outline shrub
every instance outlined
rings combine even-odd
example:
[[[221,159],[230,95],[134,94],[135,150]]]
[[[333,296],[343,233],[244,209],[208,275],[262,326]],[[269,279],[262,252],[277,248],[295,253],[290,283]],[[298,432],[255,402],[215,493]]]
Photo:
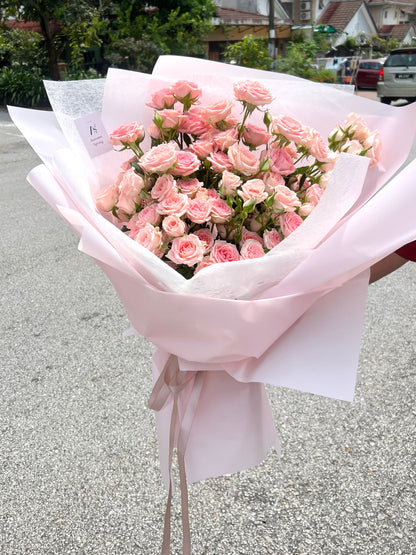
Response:
[[[224,55],[225,62],[234,63],[241,66],[266,70],[270,67],[273,61],[271,57],[268,56],[268,51],[267,40],[256,38],[253,35],[247,34],[243,40],[230,45],[226,49]]]
[[[34,68],[39,69],[44,75],[47,70],[48,64],[42,36],[38,33],[25,31],[20,29],[7,29],[0,32],[0,67],[19,68],[30,71]]]
[[[4,103],[20,106],[30,107],[37,106],[48,106],[48,102],[46,93],[40,72],[35,70],[29,71],[20,69],[2,68],[0,71],[0,100]]]

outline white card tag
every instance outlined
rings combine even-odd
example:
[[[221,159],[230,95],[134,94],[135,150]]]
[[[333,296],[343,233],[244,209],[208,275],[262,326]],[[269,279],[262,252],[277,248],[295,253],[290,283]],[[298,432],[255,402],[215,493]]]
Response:
[[[109,137],[105,129],[99,113],[89,114],[75,120],[74,122],[82,140],[91,158],[105,153],[112,150],[112,145],[109,144]]]

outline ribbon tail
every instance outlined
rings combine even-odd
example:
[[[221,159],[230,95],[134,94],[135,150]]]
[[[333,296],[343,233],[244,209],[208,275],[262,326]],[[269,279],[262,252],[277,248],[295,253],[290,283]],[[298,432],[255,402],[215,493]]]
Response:
[[[178,449],[177,453],[179,472],[181,500],[182,525],[183,543],[183,555],[191,555],[191,541],[189,517],[188,490],[185,461],[186,448],[191,431],[199,400],[205,378],[205,372],[197,372],[194,377],[192,389],[183,418],[180,424],[180,429],[178,439]]]
[[[173,482],[172,468],[174,444],[176,432],[176,426],[178,414],[178,394],[175,394],[173,403],[170,428],[169,451],[169,486],[168,497],[165,511],[164,522],[163,542],[162,545],[161,555],[170,555],[171,533],[171,508],[172,504]]]

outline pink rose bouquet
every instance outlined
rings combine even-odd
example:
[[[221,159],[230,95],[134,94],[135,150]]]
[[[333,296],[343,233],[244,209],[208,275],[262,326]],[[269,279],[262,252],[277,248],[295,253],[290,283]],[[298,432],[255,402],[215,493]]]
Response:
[[[220,99],[210,104],[203,103],[203,90],[195,83],[182,80],[152,93],[152,100],[148,105],[155,110],[148,132],[151,138],[150,149],[143,150],[141,145],[145,138],[144,126],[136,122],[121,125],[110,134],[110,144],[132,150],[134,157],[124,164],[115,184],[97,196],[97,209],[109,213],[130,238],[146,248],[188,278],[213,264],[263,257],[302,224],[319,203],[339,152],[346,152],[369,157],[374,165],[380,158],[380,141],[377,130],[370,130],[362,117],[351,112],[343,125],[336,125],[326,141],[317,130],[290,116],[282,115],[273,117],[265,107],[273,101],[272,93],[258,81],[249,80],[236,82],[233,88],[235,100]],[[161,216],[156,222],[139,216],[151,210]],[[257,112],[261,115],[262,126],[255,125],[248,120]],[[249,233],[255,226],[257,242]],[[232,116],[233,110],[240,113],[241,120]]]
[[[144,336],[156,347],[153,356],[154,387],[148,405],[156,411],[163,479],[172,493],[172,456],[176,447],[184,512],[184,555],[191,552],[186,502],[186,483],[242,470],[260,463],[278,439],[264,383],[352,401],[370,266],[415,238],[414,215],[416,192],[413,181],[416,162],[400,170],[410,150],[416,125],[416,106],[394,108],[335,89],[288,76],[189,58],[161,57],[152,76],[110,69],[103,88],[100,81],[45,83],[55,113],[11,108],[10,115],[44,162],[30,172],[29,181],[80,237],[79,249],[93,258],[114,285],[131,323],[132,333]],[[165,533],[163,553],[169,553],[169,534]],[[170,494],[165,530],[169,530]],[[185,80],[184,66],[192,81]]]

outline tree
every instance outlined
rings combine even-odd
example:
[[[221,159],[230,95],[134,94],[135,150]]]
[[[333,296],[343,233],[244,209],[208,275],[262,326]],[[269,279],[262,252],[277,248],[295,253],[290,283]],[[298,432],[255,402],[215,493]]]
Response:
[[[319,48],[318,44],[312,40],[302,40],[295,42],[290,42],[286,51],[285,57],[279,56],[277,62],[277,69],[279,72],[286,73],[309,79],[315,71],[313,67],[315,58],[318,52]]]
[[[0,8],[4,20],[10,16],[23,21],[34,21],[40,24],[42,34],[44,39],[49,61],[49,71],[52,79],[59,79],[58,60],[58,54],[55,39],[55,33],[53,23],[59,20],[59,16],[60,10],[68,3],[63,0],[28,0],[24,1],[18,0],[0,0]]]
[[[226,48],[224,56],[225,61],[229,63],[235,63],[238,65],[253,68],[267,70],[273,61],[271,57],[268,54],[268,45],[266,39],[255,38],[253,35],[247,34],[243,40],[230,45]]]
[[[154,0],[149,7],[147,2],[135,0],[125,0],[115,7],[113,2],[103,0],[103,9],[106,9],[109,23],[108,30],[108,36],[104,43],[103,57],[110,63],[131,69],[138,69],[142,71],[151,71],[158,56],[164,54],[199,56],[204,54],[203,40],[211,29],[210,19],[214,12],[215,6],[211,0],[184,0],[177,2]]]
[[[182,0],[178,2],[167,0],[155,0],[150,3],[143,0],[78,0],[74,2],[70,0],[0,0],[0,10],[3,20],[10,16],[23,21],[34,21],[39,23],[44,39],[49,61],[49,72],[52,79],[59,79],[58,62],[59,55],[66,56],[72,68],[78,70],[82,69],[85,53],[92,47],[99,47],[103,58],[107,53],[109,60],[117,58],[117,48],[121,46],[125,48],[129,43],[121,42],[131,38],[139,44],[129,42],[135,51],[140,50],[140,56],[129,56],[130,62],[135,59],[145,61],[147,69],[151,70],[158,53],[200,55],[204,53],[203,40],[211,28],[210,19],[215,9],[215,4],[210,0]],[[59,33],[55,30],[59,22]]]

